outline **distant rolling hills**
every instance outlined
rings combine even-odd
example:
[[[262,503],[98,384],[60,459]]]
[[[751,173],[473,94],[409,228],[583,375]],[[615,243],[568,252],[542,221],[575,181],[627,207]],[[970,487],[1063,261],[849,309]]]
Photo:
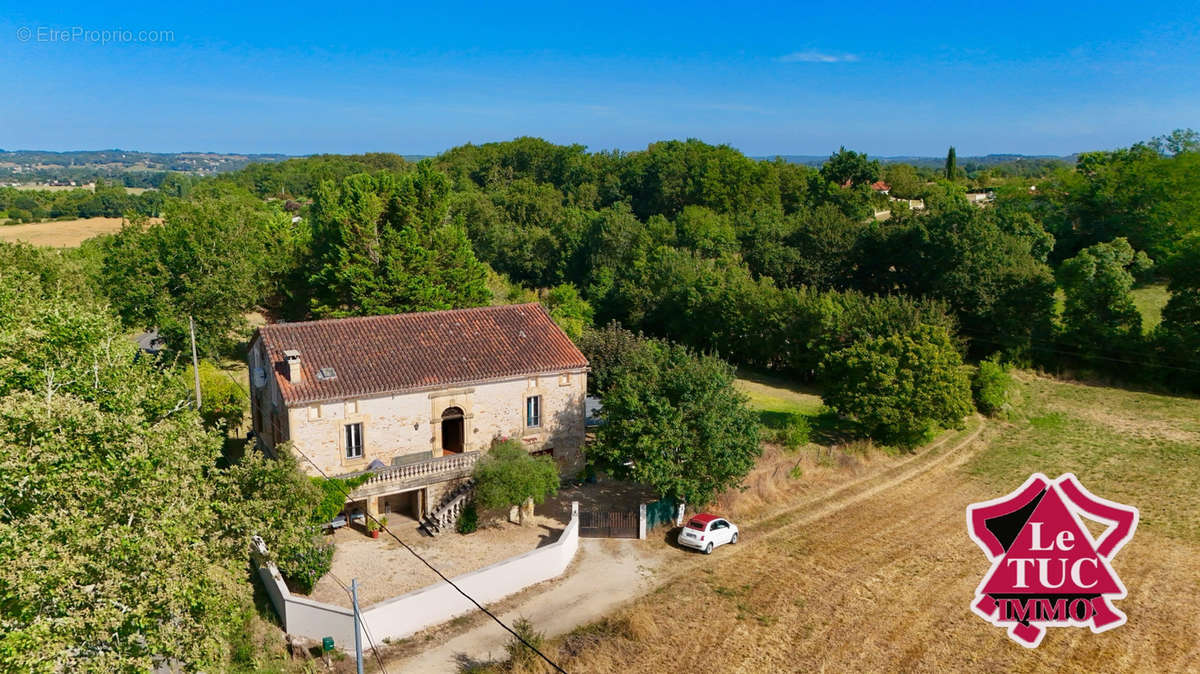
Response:
[[[115,149],[58,152],[38,150],[0,150],[0,181],[23,183],[84,182],[101,178],[114,180],[130,187],[156,187],[167,172],[180,172],[198,175],[210,175],[238,170],[249,164],[277,162],[302,155],[199,152],[157,153]],[[957,163],[964,167],[988,168],[995,165],[1055,160],[1073,164],[1077,156],[990,154],[982,156],[960,156]],[[873,157],[884,163],[906,163],[925,168],[941,168],[945,157],[925,156]],[[788,162],[819,168],[829,157],[824,155],[777,155]],[[428,155],[400,155],[411,162],[423,159]],[[774,160],[776,155],[752,157],[761,160]]]
[[[1064,156],[1051,155],[990,154],[981,156],[960,156],[956,159],[961,166],[976,164],[986,167],[1030,160],[1042,161],[1049,160],[1057,160],[1074,165],[1077,155],[1073,154]],[[871,159],[875,159],[883,163],[906,163],[917,167],[938,168],[944,165],[945,157],[921,156],[872,156]],[[776,155],[785,161],[815,167],[822,166],[829,156],[805,155]],[[754,158],[767,160],[774,159],[774,155]]]

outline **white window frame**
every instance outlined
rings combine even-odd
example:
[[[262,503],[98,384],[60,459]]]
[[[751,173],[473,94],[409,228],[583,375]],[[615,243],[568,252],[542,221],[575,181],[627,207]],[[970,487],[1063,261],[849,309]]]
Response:
[[[363,429],[363,424],[359,422],[344,424],[344,457],[348,460],[355,460],[363,458],[364,454]]]
[[[542,395],[530,395],[525,398],[525,420],[526,428],[540,428],[542,420]]]

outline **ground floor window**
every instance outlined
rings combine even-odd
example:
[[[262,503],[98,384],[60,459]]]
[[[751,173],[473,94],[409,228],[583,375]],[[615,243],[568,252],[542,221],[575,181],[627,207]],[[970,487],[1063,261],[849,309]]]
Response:
[[[554,458],[555,454],[553,448],[547,448],[537,451],[531,452],[531,455],[537,457],[542,456],[546,456]]]
[[[349,459],[361,458],[363,456],[362,423],[354,423],[345,425],[345,456]]]

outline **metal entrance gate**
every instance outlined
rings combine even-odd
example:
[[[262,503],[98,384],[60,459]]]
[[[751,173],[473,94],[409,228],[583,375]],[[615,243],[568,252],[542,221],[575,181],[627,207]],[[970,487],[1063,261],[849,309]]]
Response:
[[[580,537],[597,538],[638,538],[639,532],[639,512],[614,512],[580,511],[579,516],[579,533]]]

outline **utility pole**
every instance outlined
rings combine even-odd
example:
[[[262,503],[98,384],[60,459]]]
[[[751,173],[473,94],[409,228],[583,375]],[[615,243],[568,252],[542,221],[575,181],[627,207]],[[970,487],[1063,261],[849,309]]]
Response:
[[[357,596],[357,579],[353,578],[351,584],[351,591],[353,608],[355,643],[355,648],[357,668],[357,674],[363,674],[363,654],[361,641],[360,620],[359,608]]]
[[[193,362],[196,399],[196,407],[198,411],[201,407],[201,395],[200,378],[198,364],[193,317],[189,314],[189,328],[191,339],[191,346]]]

